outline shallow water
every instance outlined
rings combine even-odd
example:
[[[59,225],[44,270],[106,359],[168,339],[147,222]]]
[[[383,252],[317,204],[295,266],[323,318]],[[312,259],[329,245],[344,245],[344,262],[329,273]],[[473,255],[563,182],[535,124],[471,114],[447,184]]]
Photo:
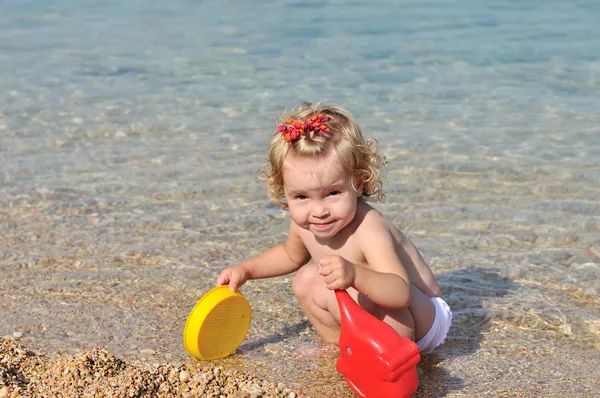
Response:
[[[0,2],[0,138],[0,266],[4,275],[0,285],[0,336],[19,331],[30,346],[53,351],[70,351],[100,345],[130,359],[185,361],[180,335],[188,310],[214,282],[219,270],[285,239],[286,214],[269,202],[256,173],[265,160],[267,139],[278,113],[305,100],[338,103],[355,113],[366,135],[377,137],[390,163],[386,178],[386,199],[376,206],[396,221],[429,259],[455,312],[455,323],[441,356],[467,393],[478,378],[453,367],[452,357],[481,353],[480,342],[497,339],[503,329],[523,337],[526,349],[546,344],[589,353],[595,361],[600,343],[600,200],[600,27],[600,4],[590,1],[512,2],[407,1],[349,2],[253,1],[249,2],[181,1],[157,4],[139,1],[122,2]],[[315,369],[313,361],[291,368],[298,347],[317,341],[290,293],[289,278],[249,283],[244,289],[253,306],[254,322],[242,352],[224,363],[263,368],[265,373],[285,375],[290,382]]]

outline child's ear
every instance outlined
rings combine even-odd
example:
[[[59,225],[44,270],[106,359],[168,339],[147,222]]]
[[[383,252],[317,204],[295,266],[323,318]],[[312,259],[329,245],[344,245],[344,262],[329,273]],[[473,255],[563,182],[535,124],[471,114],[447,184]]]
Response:
[[[358,198],[359,197],[362,196],[364,188],[364,177],[360,176],[357,176],[355,179],[356,194]]]

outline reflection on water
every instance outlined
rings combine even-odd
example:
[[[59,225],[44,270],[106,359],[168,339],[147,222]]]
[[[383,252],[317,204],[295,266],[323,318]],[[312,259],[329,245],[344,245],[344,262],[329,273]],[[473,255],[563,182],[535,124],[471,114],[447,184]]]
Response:
[[[25,341],[33,346],[66,351],[100,345],[128,358],[139,358],[146,345],[159,349],[162,360],[185,360],[180,335],[187,313],[202,293],[211,287],[220,269],[285,239],[286,214],[269,202],[256,173],[265,160],[269,132],[278,113],[305,100],[328,100],[352,109],[368,136],[377,136],[389,161],[386,199],[377,206],[407,232],[431,262],[455,314],[455,324],[438,360],[475,354],[490,330],[519,332],[585,349],[599,346],[600,323],[598,299],[600,251],[600,134],[599,129],[600,81],[599,5],[586,1],[527,4],[512,2],[380,2],[375,6],[360,3],[251,1],[231,7],[223,2],[101,3],[64,0],[49,4],[37,1],[0,3],[0,115],[0,265],[4,273],[0,335],[23,329]],[[254,322],[241,355],[228,360],[270,364],[267,371],[295,378],[315,369],[311,362],[292,367],[296,350],[317,340],[290,293],[289,277],[247,284],[245,292],[253,304]],[[21,297],[27,297],[27,312],[22,311]],[[447,386],[464,383],[454,377]]]

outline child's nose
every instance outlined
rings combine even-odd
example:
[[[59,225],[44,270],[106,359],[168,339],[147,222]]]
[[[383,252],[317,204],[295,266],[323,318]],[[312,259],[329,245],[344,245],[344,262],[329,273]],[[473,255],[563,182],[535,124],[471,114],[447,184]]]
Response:
[[[328,216],[329,214],[327,207],[321,204],[316,204],[313,208],[313,215],[318,218],[322,218]]]

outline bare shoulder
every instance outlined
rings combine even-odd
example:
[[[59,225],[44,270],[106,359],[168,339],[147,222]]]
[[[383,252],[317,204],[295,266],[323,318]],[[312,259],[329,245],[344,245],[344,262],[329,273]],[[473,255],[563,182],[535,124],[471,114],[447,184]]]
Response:
[[[359,213],[356,215],[362,219],[357,230],[358,234],[370,236],[374,234],[378,235],[381,234],[386,234],[396,241],[401,243],[404,240],[408,238],[397,228],[391,220],[378,210],[366,203],[359,207]]]
[[[358,208],[356,218],[361,221],[357,229],[357,233],[366,234],[372,233],[378,231],[384,232],[385,231],[389,231],[390,223],[384,215],[372,206],[365,202],[361,202]]]
[[[368,245],[380,246],[385,242],[393,245],[396,251],[400,250],[403,251],[409,248],[412,250],[414,246],[408,237],[385,215],[371,206],[365,203],[363,214],[358,214],[363,218],[357,230],[359,238]],[[399,248],[404,248],[403,250]]]
[[[380,212],[368,204],[363,202],[359,207],[356,218],[360,221],[355,234],[359,240],[363,252],[369,252],[372,256],[376,253],[378,255],[384,252],[390,257],[394,255],[395,247],[397,243],[394,231],[395,229],[392,223]]]
[[[441,296],[441,290],[432,271],[413,242],[387,217],[366,203],[363,212],[358,214],[363,216],[362,222],[358,230],[363,247],[371,252],[372,257],[377,258],[381,263],[398,261],[409,276],[410,282],[430,297]]]

